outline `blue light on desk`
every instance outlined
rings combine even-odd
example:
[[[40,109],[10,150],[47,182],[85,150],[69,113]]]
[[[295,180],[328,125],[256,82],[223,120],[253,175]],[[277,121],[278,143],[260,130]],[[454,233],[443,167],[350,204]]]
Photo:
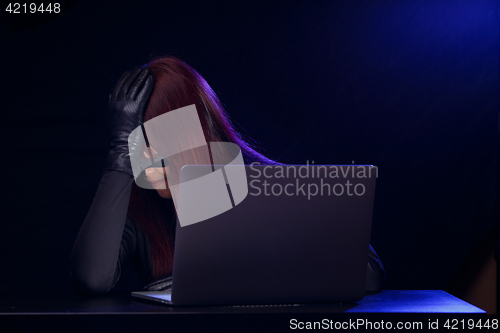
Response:
[[[441,290],[389,290],[364,298],[359,305],[345,311],[347,312],[356,313],[356,312],[391,313],[483,313],[487,312],[455,297]]]

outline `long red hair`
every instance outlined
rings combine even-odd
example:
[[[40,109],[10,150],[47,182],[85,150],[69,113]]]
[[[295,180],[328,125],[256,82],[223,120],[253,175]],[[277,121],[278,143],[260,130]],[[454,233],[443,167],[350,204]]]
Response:
[[[145,65],[151,69],[151,73],[155,76],[155,85],[147,106],[144,117],[144,122],[170,111],[193,104],[195,104],[205,137],[207,142],[215,141],[230,142],[237,144],[241,149],[246,165],[256,161],[265,164],[281,164],[262,155],[235,130],[221,103],[215,93],[205,80],[192,68],[181,60],[171,56],[164,56],[156,59]],[[144,229],[150,239],[151,247],[151,276],[156,279],[166,276],[172,272],[173,262],[174,236],[176,217],[173,203],[171,199],[163,199],[153,190],[140,188],[134,183],[132,188],[128,212],[133,221]]]

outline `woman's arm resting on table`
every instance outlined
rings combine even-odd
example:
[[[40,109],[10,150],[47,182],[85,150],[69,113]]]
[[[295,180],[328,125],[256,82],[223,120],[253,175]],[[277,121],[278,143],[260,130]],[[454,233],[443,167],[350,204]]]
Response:
[[[374,250],[370,244],[368,255],[368,263],[366,285],[365,290],[370,292],[375,291],[380,291],[384,285],[386,277],[384,268],[377,254]]]
[[[120,273],[120,263],[126,262],[131,254],[135,252],[136,241],[134,231],[129,224],[126,228],[127,212],[133,180],[133,176],[123,172],[104,170],[96,195],[78,234],[70,258],[70,272],[74,286],[81,292],[92,294],[102,294],[111,290],[119,279]]]

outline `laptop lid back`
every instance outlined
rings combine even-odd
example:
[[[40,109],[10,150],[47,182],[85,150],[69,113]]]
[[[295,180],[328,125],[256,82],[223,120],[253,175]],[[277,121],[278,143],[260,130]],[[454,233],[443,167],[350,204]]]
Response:
[[[221,214],[193,224],[182,226],[177,221],[174,258],[172,300],[175,305],[279,304],[344,302],[361,300],[364,295],[376,176],[376,166],[334,165],[283,166],[247,165],[245,169],[247,178],[248,192],[244,200]],[[196,179],[206,170],[206,166],[188,165],[181,169],[181,182]],[[182,188],[178,194],[182,200],[183,193]]]

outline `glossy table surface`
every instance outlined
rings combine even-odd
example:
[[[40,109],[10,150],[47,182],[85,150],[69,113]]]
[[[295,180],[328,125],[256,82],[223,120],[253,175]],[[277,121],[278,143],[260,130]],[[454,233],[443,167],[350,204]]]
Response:
[[[421,332],[433,321],[439,320],[442,326],[446,320],[454,320],[463,325],[468,320],[486,320],[486,312],[443,291],[437,290],[387,290],[379,293],[365,296],[362,301],[353,303],[315,304],[303,304],[290,306],[270,305],[194,307],[176,307],[131,297],[130,293],[122,292],[112,293],[105,296],[87,297],[74,292],[65,293],[59,292],[0,293],[0,331],[31,331],[35,328],[45,327],[49,328],[76,331],[86,331],[103,328],[130,331],[161,330],[185,332],[191,330],[208,332],[235,331],[241,332],[264,331],[271,331],[275,332],[296,330],[301,322],[303,327],[309,322],[317,321],[331,328],[337,322],[361,320],[376,322],[418,321],[422,323],[424,329],[417,330]],[[370,327],[365,327],[364,331],[370,331]]]

